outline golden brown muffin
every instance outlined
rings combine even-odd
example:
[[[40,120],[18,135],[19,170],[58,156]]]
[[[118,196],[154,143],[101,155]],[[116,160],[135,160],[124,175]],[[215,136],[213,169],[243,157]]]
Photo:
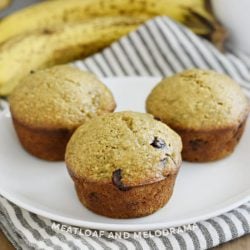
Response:
[[[206,70],[195,69],[188,70],[174,76],[165,79],[156,86],[148,97],[146,103],[146,110],[158,119],[167,124],[173,129],[182,137],[183,147],[182,156],[184,160],[202,162],[217,160],[231,154],[242,135],[249,111],[249,101],[240,88],[234,81],[227,76],[216,72]]]
[[[15,89],[9,99],[12,116],[15,128],[20,141],[24,148],[30,153],[40,158],[53,161],[64,160],[66,145],[72,134],[77,127],[94,117],[105,113],[112,112],[115,108],[115,102],[113,96],[106,86],[99,81],[94,75],[79,70],[70,66],[63,65],[50,68],[32,73],[21,82]]]
[[[86,123],[77,129],[68,143],[65,157],[68,170],[75,184],[76,191],[81,202],[89,209],[99,214],[110,217],[117,218],[129,218],[145,216],[154,212],[163,206],[170,198],[172,194],[175,181],[181,162],[181,153],[182,146],[180,137],[166,125],[158,121],[154,120],[151,115],[133,112],[119,112],[98,117]]]

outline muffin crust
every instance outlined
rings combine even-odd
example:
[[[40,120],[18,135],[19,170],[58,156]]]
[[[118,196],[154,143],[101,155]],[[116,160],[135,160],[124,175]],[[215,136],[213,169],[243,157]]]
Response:
[[[133,112],[119,112],[98,117],[79,127],[73,135],[67,147],[66,154],[66,162],[69,172],[75,183],[76,190],[81,201],[86,207],[95,212],[110,217],[123,218],[144,216],[153,212],[163,206],[171,196],[176,176],[178,172],[181,162],[181,150],[182,146],[180,137],[173,131],[164,124],[153,119],[150,115]],[[134,206],[133,210],[127,211],[129,206]],[[160,198],[155,202],[153,197]]]
[[[115,102],[111,93],[106,86],[99,81],[95,76],[88,72],[84,72],[67,65],[62,65],[39,71],[32,73],[21,82],[15,89],[9,99],[10,103],[11,111],[14,117],[23,124],[30,125],[37,128],[61,128],[74,129],[88,120],[97,115],[108,112],[113,111],[115,107]]]
[[[178,133],[182,136],[183,146],[182,159],[192,161],[207,161],[220,159],[232,153],[242,134],[244,129],[244,125],[249,112],[249,102],[239,86],[232,79],[225,75],[212,71],[206,70],[195,69],[188,70],[174,76],[165,79],[156,86],[148,97],[146,103],[146,110],[155,117],[167,124]]]
[[[33,155],[46,160],[64,160],[66,145],[74,130],[82,124],[96,116],[111,112],[115,109],[115,101],[110,91],[93,75],[87,72],[83,72],[70,66],[62,65],[39,71],[33,72],[20,83],[15,89],[9,99],[13,122],[18,136],[21,143],[26,150]]]

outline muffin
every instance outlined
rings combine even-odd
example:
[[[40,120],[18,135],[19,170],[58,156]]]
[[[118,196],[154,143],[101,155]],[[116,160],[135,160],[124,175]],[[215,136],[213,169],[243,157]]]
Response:
[[[163,206],[170,198],[172,194],[176,178],[181,162],[181,153],[182,145],[180,137],[166,125],[158,121],[154,120],[151,115],[133,112],[119,112],[98,117],[86,123],[78,128],[68,143],[65,157],[68,170],[74,182],[77,194],[82,204],[95,213],[114,218],[129,218],[145,216],[151,214]]]
[[[249,111],[249,102],[237,83],[225,75],[212,71],[196,69],[191,69],[165,79],[154,88],[148,97],[146,103],[146,110],[155,117],[168,125],[178,133],[182,137],[183,147],[182,158],[187,161],[200,162],[214,161],[222,158],[232,153],[243,133]]]
[[[65,151],[67,143],[75,129],[92,118],[113,111],[116,105],[113,96],[107,87],[103,84],[93,75],[79,70],[70,66],[62,65],[39,71],[33,72],[22,81],[15,89],[9,99],[11,112],[14,126],[22,146],[31,154],[45,160],[56,161],[64,160]]]

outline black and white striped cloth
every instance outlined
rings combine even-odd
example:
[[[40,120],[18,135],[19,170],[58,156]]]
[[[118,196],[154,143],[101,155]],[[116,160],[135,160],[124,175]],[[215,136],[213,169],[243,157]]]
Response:
[[[158,17],[147,22],[136,31],[121,39],[102,51],[82,61],[75,62],[74,65],[78,68],[91,71],[100,76],[130,76],[134,75],[149,76],[168,76],[185,69],[196,67],[206,69],[211,69],[228,74],[240,84],[249,95],[250,91],[250,58],[239,52],[233,52],[229,50],[226,53],[222,54],[207,41],[196,36],[189,30],[166,17]],[[134,239],[134,238],[114,240],[105,236],[100,238],[84,236],[80,237],[69,233],[52,231],[51,227],[52,221],[37,215],[31,213],[11,203],[4,198],[0,196],[0,226],[4,232],[17,249],[92,249],[90,250],[99,249],[142,249],[170,249],[177,250],[208,249],[220,244],[250,233],[250,201],[234,210],[208,220],[199,222],[195,230],[161,237]]]

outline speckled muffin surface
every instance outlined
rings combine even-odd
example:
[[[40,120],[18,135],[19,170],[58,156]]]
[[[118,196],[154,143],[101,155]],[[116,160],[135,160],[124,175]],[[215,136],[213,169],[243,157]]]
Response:
[[[249,110],[249,102],[247,98],[243,93],[239,85],[227,76],[213,71],[195,69],[191,69],[165,79],[156,86],[148,97],[146,103],[146,108],[148,112],[174,129],[181,135],[184,144],[183,155],[183,159],[194,161],[206,161],[219,159],[231,153],[234,147],[240,139]]]
[[[101,117],[96,118],[78,128],[70,140],[66,152],[66,163],[70,174],[74,181],[79,198],[84,205],[93,211],[97,213],[112,217],[121,218],[126,218],[144,216],[155,211],[164,205],[171,196],[176,176],[178,172],[181,162],[181,153],[182,146],[180,137],[173,131],[164,124],[153,119],[150,115],[133,112],[118,112],[120,113],[107,114]],[[153,200],[158,196],[158,201]],[[151,195],[153,191],[155,197]]]
[[[66,145],[74,130],[82,124],[96,116],[111,112],[115,109],[115,102],[112,94],[107,87],[103,84],[93,75],[87,72],[83,72],[70,66],[62,65],[31,73],[16,87],[9,99],[11,112],[14,125],[18,136],[21,143],[26,150],[33,155],[46,160],[64,160]]]
[[[95,76],[90,73],[81,71],[70,66],[62,65],[35,72],[26,77],[15,89],[9,100],[12,114],[22,123],[36,127],[59,128],[73,129],[77,127],[94,116],[114,110],[115,106],[115,102],[111,93],[106,86],[99,81]]]

